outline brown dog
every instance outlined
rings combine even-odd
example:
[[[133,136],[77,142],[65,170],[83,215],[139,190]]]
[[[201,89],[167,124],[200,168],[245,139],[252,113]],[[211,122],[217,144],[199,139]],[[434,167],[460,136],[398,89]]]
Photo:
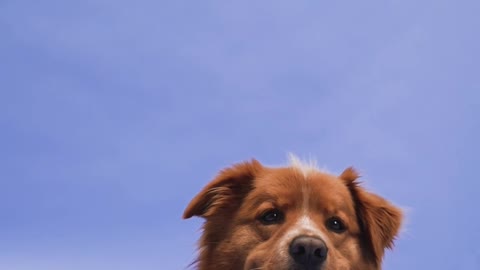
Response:
[[[289,166],[277,168],[266,167],[255,160],[238,164],[224,170],[193,199],[185,210],[183,217],[199,216],[205,218],[197,263],[198,269],[203,270],[231,269],[238,270],[270,269],[281,270],[351,270],[380,269],[385,248],[391,248],[402,221],[402,212],[383,198],[364,190],[357,182],[358,175],[353,168],[346,169],[339,177],[322,172],[310,164],[305,164],[292,155]]]

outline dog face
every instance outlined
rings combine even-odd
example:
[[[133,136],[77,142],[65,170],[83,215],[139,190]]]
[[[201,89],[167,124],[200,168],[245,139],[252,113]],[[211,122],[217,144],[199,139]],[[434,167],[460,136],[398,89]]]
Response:
[[[230,269],[249,270],[258,269],[299,270],[380,269],[385,248],[391,247],[400,226],[402,217],[401,211],[379,196],[370,193],[361,188],[356,181],[358,175],[352,168],[348,168],[339,177],[328,174],[294,160],[291,166],[279,168],[268,168],[254,161],[238,164],[224,170],[193,199],[185,211],[184,219],[195,215],[205,218],[198,262],[198,269]]]

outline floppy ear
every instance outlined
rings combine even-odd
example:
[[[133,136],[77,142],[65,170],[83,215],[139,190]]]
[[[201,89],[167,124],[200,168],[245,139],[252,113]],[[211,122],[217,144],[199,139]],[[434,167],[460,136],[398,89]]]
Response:
[[[222,170],[217,177],[206,186],[199,194],[195,196],[184,211],[183,218],[187,219],[193,216],[198,216],[206,218],[212,216],[220,210],[223,209],[228,209],[238,205],[241,200],[252,188],[253,180],[258,173],[262,170],[263,166],[256,160],[252,160],[251,162],[247,162],[236,164],[229,168]]]
[[[351,167],[343,172],[340,177],[345,183],[350,190],[354,201],[362,233],[365,237],[364,240],[369,247],[372,257],[378,266],[381,262],[384,254],[385,248],[392,248],[396,237],[400,228],[403,216],[402,211],[383,198],[379,196],[369,192],[362,188],[356,180],[359,176],[357,172]]]

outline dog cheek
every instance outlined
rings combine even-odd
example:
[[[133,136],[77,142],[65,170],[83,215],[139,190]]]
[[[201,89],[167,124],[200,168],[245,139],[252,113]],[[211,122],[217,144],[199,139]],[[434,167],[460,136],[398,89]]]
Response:
[[[244,261],[248,257],[253,250],[255,250],[258,245],[261,244],[261,238],[257,234],[254,229],[250,226],[240,226],[235,229],[226,240],[221,243],[218,248],[218,252],[230,257],[239,259],[240,258],[244,258]]]
[[[248,256],[245,262],[244,269],[245,270],[261,269],[264,270],[281,270],[292,269],[293,266],[289,260],[284,254],[278,253],[274,243],[264,242],[249,252]]]

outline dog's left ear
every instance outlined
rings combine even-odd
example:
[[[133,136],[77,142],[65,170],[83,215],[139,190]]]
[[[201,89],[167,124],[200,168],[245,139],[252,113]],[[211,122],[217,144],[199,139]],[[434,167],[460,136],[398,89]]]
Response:
[[[355,205],[360,226],[365,236],[365,241],[369,248],[372,258],[378,266],[381,263],[385,249],[393,247],[394,240],[398,233],[403,219],[403,215],[401,210],[383,198],[367,191],[359,185],[357,179],[360,175],[351,167],[345,170],[340,176],[351,192]]]
[[[237,207],[242,198],[253,188],[253,180],[264,167],[256,160],[251,160],[253,161],[236,164],[221,171],[218,176],[207,185],[199,194],[195,196],[184,211],[183,218],[187,219],[193,216],[199,216],[204,218],[208,218],[222,211],[230,211],[235,207]]]

